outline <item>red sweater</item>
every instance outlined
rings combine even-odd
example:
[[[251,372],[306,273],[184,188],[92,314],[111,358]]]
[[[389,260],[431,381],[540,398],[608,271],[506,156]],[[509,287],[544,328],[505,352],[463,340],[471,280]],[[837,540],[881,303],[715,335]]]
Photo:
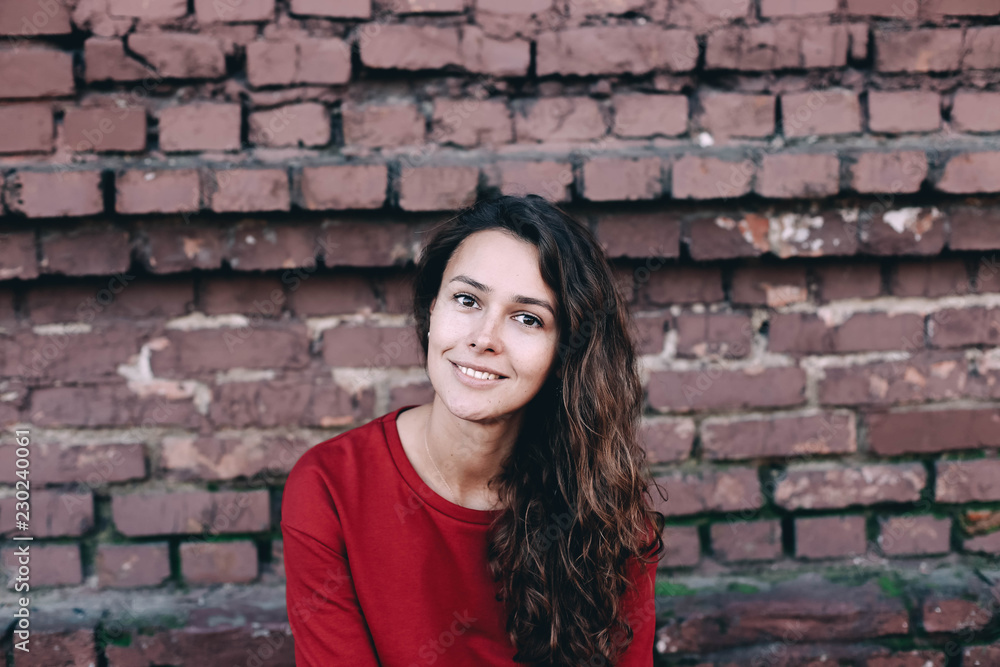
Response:
[[[328,667],[342,665],[354,667],[417,667],[425,665],[471,666],[518,665],[512,660],[515,650],[504,631],[505,617],[487,563],[487,532],[491,518],[501,510],[485,511],[461,507],[434,493],[420,478],[403,451],[395,419],[405,406],[310,448],[291,469],[283,494],[281,523],[289,621],[294,635],[296,663],[299,667]],[[644,580],[626,597],[627,620],[633,628],[634,640],[618,665],[622,667],[652,667],[655,624],[654,589],[655,562],[643,571],[633,566],[631,574]]]

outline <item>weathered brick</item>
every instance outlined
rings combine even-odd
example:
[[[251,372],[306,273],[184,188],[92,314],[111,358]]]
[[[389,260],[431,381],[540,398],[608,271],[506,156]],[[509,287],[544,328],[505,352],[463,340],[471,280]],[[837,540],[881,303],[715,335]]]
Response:
[[[25,46],[21,48],[0,50],[0,99],[51,97],[72,95],[75,91],[72,57],[71,53],[49,48]]]
[[[768,219],[755,213],[746,213],[738,219],[724,216],[716,216],[709,218],[697,218],[688,222],[688,244],[692,258],[699,261],[740,257],[755,257],[770,250],[769,233],[770,224]],[[742,174],[734,164],[731,171],[730,183],[738,181]]]
[[[696,430],[693,420],[686,418],[648,418],[642,420],[640,427],[640,440],[650,463],[676,462],[689,459]]]
[[[677,136],[687,132],[688,100],[684,95],[654,95],[627,93],[614,95],[612,102],[615,112],[613,131],[617,136],[626,137]]]
[[[737,162],[710,157],[704,157],[696,155],[686,155],[673,163],[671,170],[671,194],[676,199],[715,199],[743,196],[751,191],[751,178],[755,170],[755,164],[750,160]]]
[[[414,259],[412,246],[409,240],[414,237],[414,231],[407,224],[388,221],[339,219],[324,222],[318,244],[324,248],[324,261],[326,266],[369,266],[385,267],[401,264]]]
[[[128,106],[121,108],[107,106],[103,107],[71,108],[66,111],[63,123],[63,140],[70,149],[77,152],[142,152],[146,146],[146,113],[144,107]]]
[[[413,70],[438,69],[450,65],[462,66],[464,58],[459,45],[459,33],[456,27],[419,26],[415,25],[381,25],[379,31],[360,43],[360,54],[362,63],[370,68]]]
[[[228,314],[232,313],[247,314],[253,313],[259,316],[275,318],[280,317],[283,311],[282,305],[286,298],[281,280],[275,276],[265,275],[245,275],[238,278],[227,277],[207,278],[199,283],[200,310],[208,315]],[[267,224],[262,221],[255,221],[259,224]]]
[[[665,503],[656,493],[652,496],[657,510],[668,516],[675,516],[697,514],[708,512],[737,512],[743,510],[753,510],[762,506],[763,498],[755,469],[740,467],[721,469],[704,468],[695,472],[679,472],[655,478],[657,482],[663,486],[669,496]]]
[[[839,255],[853,255],[857,250],[857,235],[856,214],[844,209],[821,212],[817,215],[790,212],[770,217],[768,228],[771,237],[776,242],[770,250],[780,258],[799,257],[817,257]],[[767,250],[766,246],[761,242],[761,250]]]
[[[992,208],[976,207],[953,208],[950,213],[951,232],[949,242],[949,247],[954,250],[987,250],[1000,248],[1000,225]],[[997,274],[996,262],[990,262],[989,266],[980,267],[979,271],[984,274],[981,278]]]
[[[872,262],[846,264],[827,264],[814,266],[813,270],[818,280],[818,288],[817,293],[820,301],[825,302],[850,298],[870,299],[879,296],[881,292],[881,274],[879,264]]]
[[[930,326],[930,345],[941,348],[983,344],[996,345],[1000,342],[1000,308],[971,307],[964,309],[946,309],[935,313]]]
[[[515,107],[514,124],[517,141],[585,141],[598,138],[607,133],[607,126],[600,107],[596,101],[587,97],[559,97],[557,98],[542,98],[520,102]]]
[[[851,168],[852,179],[851,186],[855,191],[862,193],[913,193],[919,190],[928,172],[927,154],[922,151],[897,151],[892,153],[874,152],[866,152],[859,155],[856,162]]]
[[[48,152],[52,150],[54,128],[52,107],[47,104],[33,103],[0,106],[0,153],[17,153]]]
[[[331,139],[331,122],[329,112],[323,104],[312,102],[288,105],[273,109],[251,113],[248,118],[250,143],[269,147],[304,146],[312,147],[326,145]]]
[[[817,135],[853,134],[862,132],[860,104],[857,93],[848,90],[836,89],[826,89],[807,92],[785,94],[781,96],[784,134],[790,137]]]
[[[247,212],[288,210],[290,206],[290,193],[287,173],[282,169],[231,169],[215,171],[216,190],[211,196],[211,209],[216,212]]]
[[[848,34],[846,24],[828,25],[792,20],[747,27],[726,27],[714,30],[709,34],[706,47],[705,64],[707,69],[729,69],[751,71],[781,70],[785,69],[842,67],[847,64]]]
[[[753,407],[787,407],[802,404],[805,400],[805,374],[801,369],[788,367],[748,370],[721,370],[713,368],[702,371],[652,371],[648,385],[648,401],[653,408],[661,411],[684,412],[711,410],[738,409]]]
[[[187,0],[161,0],[152,4],[146,0],[107,0],[107,8],[110,15],[118,17],[138,18],[145,22],[168,22],[183,17],[187,14]]]
[[[613,201],[655,199],[661,196],[663,189],[661,159],[656,157],[640,158],[594,157],[586,161],[583,166],[583,196],[590,201]]]
[[[876,362],[840,367],[826,367],[824,376],[819,382],[819,403],[825,405],[885,405],[954,399],[962,396],[966,382],[967,363],[960,353],[925,352],[918,350],[907,359],[898,361]]]
[[[755,9],[755,4],[749,0],[735,0],[731,2],[717,3],[698,0],[680,0],[670,3],[670,12],[667,19],[671,25],[676,25],[692,27],[700,33],[704,33],[741,19],[747,19],[751,9]]]
[[[764,197],[781,198],[820,198],[836,194],[839,190],[839,161],[836,155],[812,154],[765,154],[758,169],[755,191]]]
[[[913,20],[917,18],[918,7],[915,3],[911,5],[898,2],[894,0],[847,0],[846,6],[848,14],[852,15],[871,16]]]
[[[37,285],[29,288],[23,301],[33,325],[66,322],[81,322],[88,323],[122,319],[137,320],[162,319],[184,315],[193,304],[194,298],[193,283],[189,280],[165,280],[148,277],[138,280],[136,274],[121,274],[92,280],[76,279],[72,285]]]
[[[803,517],[795,519],[795,554],[797,558],[814,560],[832,558],[841,558],[864,555],[867,549],[865,517],[856,515],[848,516]]]
[[[766,419],[752,418],[711,417],[704,420],[701,426],[701,437],[703,457],[711,460],[733,460],[769,457],[789,457],[851,453],[857,450],[855,418],[852,413],[840,411],[825,411],[817,414],[770,417]]]
[[[133,427],[137,424],[144,424],[148,426],[180,426],[194,429],[200,422],[200,416],[194,406],[192,399],[193,392],[165,397],[156,395],[139,395],[124,385],[98,385],[65,386],[36,389],[31,393],[29,411],[33,423],[42,426],[59,426],[82,427],[108,426]]]
[[[937,131],[941,126],[940,103],[940,95],[934,91],[911,90],[901,91],[868,91],[869,129],[874,132],[896,133]]]
[[[520,14],[529,15],[544,12],[552,7],[552,0],[516,0],[513,2],[503,2],[503,0],[475,0],[476,9],[480,11],[499,14]]]
[[[217,78],[225,75],[225,55],[220,40],[208,35],[173,32],[161,33],[134,33],[128,36],[128,47],[156,69],[160,76],[168,78]]]
[[[677,333],[676,349],[678,357],[691,357],[720,356],[726,358],[738,358],[746,356],[750,352],[753,330],[749,316],[741,313],[682,313],[675,318],[675,326]]]
[[[373,286],[370,280],[362,276],[354,274],[336,274],[332,275],[315,275],[297,285],[297,289],[290,289],[288,309],[301,318],[312,316],[340,314],[352,314],[363,311],[374,312],[378,310],[378,304]]]
[[[1000,442],[996,429],[1000,421],[1000,413],[989,410],[934,410],[881,413],[874,413],[868,416],[868,437],[872,451],[883,456],[893,456],[909,453],[926,453],[997,446]]]
[[[226,23],[268,21],[273,20],[275,9],[275,0],[195,0],[194,7],[198,23],[228,22]]]
[[[115,370],[119,364],[127,363],[131,355],[139,353],[139,329],[127,323],[116,323],[101,326],[89,331],[77,331],[72,333],[23,331],[6,344],[11,351],[10,364],[17,362],[19,373],[23,375],[25,380],[32,378],[50,381],[77,382],[104,380],[115,376]]]
[[[712,523],[710,533],[713,552],[716,558],[724,562],[741,562],[774,560],[780,558],[782,553],[781,532],[781,525],[779,520],[739,521],[731,520],[726,523]]]
[[[696,566],[700,560],[700,541],[697,526],[667,526],[663,532],[665,550],[657,566],[670,568]]]
[[[816,1],[804,0],[761,0],[760,15],[767,18],[793,16],[826,15],[836,13],[838,9],[838,0],[820,0]]]
[[[686,71],[693,69],[697,62],[699,50],[693,33],[687,30],[666,29],[653,25],[640,26],[600,26],[571,28],[539,34],[536,41],[538,76],[545,76],[553,74],[582,76],[616,74],[640,75],[655,70]]]
[[[255,327],[211,329],[184,331],[168,331],[165,340],[159,339],[151,357],[151,364],[154,374],[161,377],[185,377],[190,374],[228,370],[232,368],[300,368],[306,365],[309,355],[308,349],[309,343],[304,327],[289,325],[279,328],[263,323]]]
[[[966,153],[954,156],[947,161],[943,174],[936,187],[943,192],[954,193],[988,193],[1000,191],[1000,151],[984,152]]]
[[[569,189],[573,182],[572,166],[569,162],[513,160],[500,160],[492,167],[487,167],[487,176],[493,180],[493,185],[497,185],[503,194],[522,196],[529,194],[538,194],[554,202],[564,202],[570,199]]]
[[[669,266],[650,273],[648,277],[641,282],[639,294],[641,303],[654,305],[705,303],[715,303],[723,300],[724,296],[720,269],[716,266]]]
[[[727,92],[710,92],[701,94],[700,100],[702,112],[699,118],[702,127],[714,135],[722,137],[763,137],[773,135],[775,128],[775,119],[776,97],[772,95],[761,95]]]
[[[334,165],[310,167],[304,167],[300,176],[301,199],[300,206],[310,210],[369,209],[382,207],[386,199],[388,172],[387,166],[382,164],[370,165]]]
[[[891,502],[896,503],[917,501],[927,481],[926,471],[921,464],[876,464],[846,467],[837,464],[823,463],[789,465],[787,470],[777,481],[774,491],[774,502],[787,510],[810,509],[831,509]]]
[[[102,588],[132,588],[148,586],[159,586],[170,577],[169,547],[168,543],[147,543],[143,544],[102,544],[98,546],[95,561],[95,567],[98,577],[98,586]]]
[[[233,542],[185,542],[180,545],[181,573],[186,583],[190,585],[205,585],[227,583],[248,583],[256,579],[258,572],[258,561],[256,544],[250,541],[237,541]]]
[[[478,186],[479,172],[478,168],[473,166],[405,166],[400,170],[399,183],[399,205],[403,210],[414,211],[455,210],[471,205],[475,200]]]
[[[930,633],[954,633],[969,629],[980,630],[988,624],[992,616],[991,611],[970,600],[958,599],[942,599],[936,596],[925,600],[922,608],[924,629]]]
[[[929,18],[938,18],[942,16],[992,16],[1000,14],[1000,8],[991,0],[925,0],[919,4],[922,15]]]
[[[161,170],[138,170],[134,169],[118,173],[116,177],[116,186],[117,194],[115,202],[116,212],[124,214],[173,213],[198,211],[200,207],[200,185],[198,172],[193,169]]]
[[[935,500],[939,502],[950,503],[988,502],[1000,500],[1000,459],[971,461],[937,461],[936,466],[937,475],[936,479]],[[1000,417],[993,415],[995,424],[1000,421]]]
[[[40,587],[78,585],[83,583],[80,548],[77,544],[43,544],[30,545],[29,565],[30,569],[30,588]],[[15,548],[6,548],[0,551],[3,569],[12,573],[17,572],[21,559]],[[11,576],[7,588],[13,588],[15,583],[14,576]],[[30,544],[11,541],[7,544],[15,545]],[[37,650],[37,646],[32,642],[32,649]],[[23,577],[20,583],[25,583]],[[37,642],[37,637],[31,637]]]
[[[855,314],[838,324],[827,323],[819,315],[803,313],[778,313],[770,319],[769,340],[769,349],[776,353],[811,354],[835,354],[868,351],[877,351],[924,348],[924,320],[922,315],[911,313],[884,313],[872,312]]]
[[[243,221],[233,227],[232,241],[227,252],[230,266],[239,271],[263,271],[304,267],[311,271],[315,269],[317,256],[321,251],[321,247],[317,242],[317,229],[311,225],[295,224],[277,224],[263,220],[251,220]],[[289,276],[287,272],[281,275],[286,282]],[[299,270],[297,275],[304,275]]]
[[[247,491],[222,491],[214,493],[202,491],[179,491],[162,493],[144,492],[113,495],[111,499],[112,516],[115,526],[122,534],[130,537],[177,534],[262,532],[270,529],[270,514],[267,490],[251,490]]]
[[[739,266],[734,270],[731,300],[735,304],[766,305],[770,307],[777,308],[793,303],[805,301],[808,297],[805,268],[805,264],[782,264],[778,265],[755,265]]]
[[[171,479],[186,480],[218,480],[242,477],[251,478],[264,474],[287,473],[310,444],[300,439],[254,433],[241,433],[208,438],[191,435],[165,436],[162,441],[161,465]],[[291,383],[282,383],[280,390],[268,392],[266,383],[231,382],[216,387],[216,399],[230,403],[218,408],[213,400],[213,423],[229,425],[240,428],[246,425],[266,422],[290,426],[294,423],[305,423],[298,419],[283,421],[290,411],[301,410],[299,406],[292,405],[291,394],[282,400],[277,392],[291,388]],[[258,396],[227,389],[234,385],[253,385],[262,399],[279,398],[284,404],[277,407],[280,414],[271,418],[269,409],[258,415],[250,415],[258,406],[240,406],[240,400],[246,398],[253,400]],[[296,398],[309,398],[310,387],[299,384]],[[327,425],[344,425],[352,422],[342,416],[338,423],[330,419]],[[330,387],[317,388],[315,394]],[[320,420],[310,422],[318,425]]]
[[[465,4],[464,0],[436,0],[432,3],[426,3],[421,0],[398,0],[395,4],[396,10],[402,13],[411,13],[415,14],[428,13],[456,13],[461,12],[465,9]]]
[[[486,35],[479,26],[467,25],[462,28],[460,47],[462,63],[465,69],[471,72],[501,77],[526,76],[530,64],[530,42],[524,39],[499,40]],[[406,0],[412,2],[416,0]]]
[[[35,233],[31,231],[6,233],[0,246],[0,279],[5,280],[16,278],[23,280],[28,280],[37,277],[39,272],[36,249]]]
[[[223,230],[214,226],[198,226],[168,221],[145,222],[140,220],[138,224],[143,243],[139,245],[138,254],[152,273],[168,273],[186,271],[194,269],[213,269],[221,266],[223,254]]]
[[[450,143],[465,147],[492,146],[513,141],[513,127],[510,112],[505,103],[499,100],[480,100],[473,97],[462,100],[439,99],[434,101],[432,140],[441,143]]]
[[[949,551],[950,534],[952,521],[950,518],[938,519],[931,516],[921,516],[908,515],[887,518],[881,522],[879,541],[882,551],[887,556],[903,556],[941,554]]]
[[[252,86],[257,87],[272,85],[288,85],[293,83],[297,80],[298,60],[298,47],[293,41],[255,41],[246,46],[246,60],[247,80]]]
[[[965,551],[972,552],[990,554],[1000,554],[1000,531],[984,535],[965,540],[963,547]]]
[[[126,54],[122,40],[114,38],[89,37],[84,44],[85,77],[87,82],[104,81],[108,80],[117,81],[138,81],[148,77],[156,77],[156,73],[137,60]]]
[[[164,108],[159,114],[159,144],[161,149],[168,152],[215,150],[222,151],[239,150],[241,146],[241,110],[239,104],[204,102],[186,104]]]
[[[0,499],[0,533],[7,537],[14,534],[30,536],[37,538],[62,537],[78,537],[89,531],[94,525],[93,495],[89,493],[71,493],[36,489],[31,491],[31,518],[27,532],[15,528],[15,509],[16,498],[12,496]]]
[[[65,232],[54,232],[42,236],[41,241],[42,258],[41,265],[47,273],[57,273],[67,275],[107,275],[126,271],[130,263],[130,254],[129,235],[126,230],[102,224],[96,224],[75,229]]]
[[[425,119],[416,105],[411,103],[379,104],[363,104],[345,103],[341,109],[345,144],[372,147],[390,147],[422,144],[425,140]]]
[[[365,19],[371,17],[371,0],[344,0],[332,4],[323,0],[290,0],[290,10],[292,14],[312,15],[336,18],[354,18]]]
[[[665,270],[663,259],[680,256],[680,220],[672,215],[654,212],[636,212],[610,212],[596,215],[597,237],[609,257],[633,257],[647,260],[643,266],[637,267],[629,278],[629,291],[634,283],[643,283],[648,281],[652,274]]]
[[[103,486],[109,483],[140,479],[146,476],[145,458],[142,444],[111,444],[66,446],[45,443],[32,445],[30,477],[37,484],[65,484],[77,482],[92,488]],[[0,446],[0,460],[3,464],[0,482],[13,484],[17,479],[15,464],[15,446]]]
[[[15,35],[21,37],[31,37],[39,35],[52,35],[67,34],[73,31],[70,22],[70,12],[65,1],[61,0],[42,4],[35,0],[7,0],[0,4],[0,35]]]
[[[637,350],[640,355],[650,354],[659,355],[664,351],[665,335],[669,315],[661,313],[641,313],[636,315],[635,322],[637,333]],[[631,297],[632,292],[629,288],[626,299]]]
[[[949,295],[956,295],[969,293],[971,287],[965,262],[959,259],[952,260],[905,260],[898,262],[891,279],[891,293],[896,296],[936,298]]]
[[[339,326],[323,331],[323,361],[331,367],[363,368],[416,366],[421,364],[420,346],[415,339],[412,327]]]
[[[958,130],[968,132],[993,132],[1000,131],[1000,92],[984,92],[960,91],[955,94],[952,105],[951,118],[952,127]]]
[[[860,249],[868,254],[887,255],[936,255],[943,249],[946,239],[945,220],[940,210],[935,208],[906,207],[888,211],[880,204],[871,207],[859,226]]]
[[[963,29],[929,28],[901,31],[879,30],[875,31],[875,69],[884,72],[942,72],[959,70],[963,46]]]
[[[1000,26],[983,26],[981,27],[970,27],[966,29],[964,37],[962,64],[962,69],[995,69],[1000,67]]]

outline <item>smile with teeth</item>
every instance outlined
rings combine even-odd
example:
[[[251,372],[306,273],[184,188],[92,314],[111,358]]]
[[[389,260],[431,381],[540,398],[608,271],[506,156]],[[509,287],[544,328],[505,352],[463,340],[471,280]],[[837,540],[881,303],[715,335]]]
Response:
[[[502,376],[478,371],[456,364],[454,365],[463,373],[471,377],[478,379],[497,380],[502,378]]]

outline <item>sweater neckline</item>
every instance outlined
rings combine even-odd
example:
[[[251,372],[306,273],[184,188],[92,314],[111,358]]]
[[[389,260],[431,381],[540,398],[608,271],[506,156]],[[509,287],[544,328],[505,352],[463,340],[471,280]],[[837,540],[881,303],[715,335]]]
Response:
[[[416,496],[412,504],[414,509],[418,509],[421,500],[441,513],[464,522],[487,525],[504,510],[479,510],[458,505],[438,494],[426,484],[416,471],[406,454],[401,443],[397,422],[398,415],[407,409],[418,407],[417,403],[403,406],[383,416],[383,426],[390,453],[399,472]]]

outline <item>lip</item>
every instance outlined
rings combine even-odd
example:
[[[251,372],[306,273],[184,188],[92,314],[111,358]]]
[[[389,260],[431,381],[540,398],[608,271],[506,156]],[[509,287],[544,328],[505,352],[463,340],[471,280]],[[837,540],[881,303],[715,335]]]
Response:
[[[485,379],[480,379],[469,376],[462,372],[454,362],[452,362],[453,371],[459,380],[461,382],[471,387],[480,388],[487,388],[494,387],[507,378],[503,377],[495,380]]]
[[[463,363],[461,364],[452,361],[451,363],[467,368],[477,371],[482,372],[498,375],[503,379],[507,377],[498,371],[487,367],[483,367],[475,365]]]

